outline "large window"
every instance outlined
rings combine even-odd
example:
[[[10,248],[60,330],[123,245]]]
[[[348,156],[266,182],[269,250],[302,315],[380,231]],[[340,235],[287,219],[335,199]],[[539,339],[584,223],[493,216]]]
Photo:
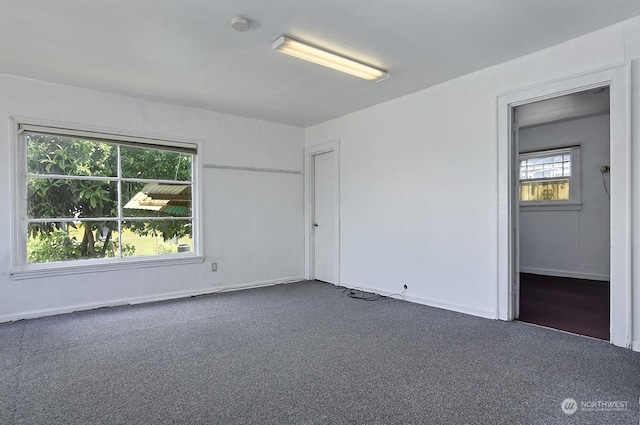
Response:
[[[144,258],[176,255],[187,256],[194,254],[194,163],[196,152],[196,145],[92,133],[25,125],[20,127],[19,151],[23,161],[23,196],[18,210],[22,224],[19,247],[22,251],[20,268],[45,263],[88,261],[115,262],[131,257]]]
[[[570,205],[579,205],[580,201],[580,147],[548,150],[520,154],[519,161],[520,198],[521,206]]]

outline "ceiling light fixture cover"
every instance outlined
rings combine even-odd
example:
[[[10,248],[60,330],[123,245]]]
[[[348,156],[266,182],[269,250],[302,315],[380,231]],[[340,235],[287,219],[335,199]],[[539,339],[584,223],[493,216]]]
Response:
[[[289,55],[315,63],[371,81],[377,82],[388,78],[389,74],[385,71],[373,67],[345,57],[299,41],[283,35],[276,40],[273,44],[273,49]]]

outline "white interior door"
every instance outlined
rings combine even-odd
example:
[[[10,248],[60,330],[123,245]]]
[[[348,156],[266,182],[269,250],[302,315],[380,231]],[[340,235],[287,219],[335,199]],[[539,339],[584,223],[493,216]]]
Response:
[[[330,283],[336,284],[336,262],[335,249],[336,227],[336,209],[335,200],[336,180],[334,161],[334,151],[314,155],[314,211],[313,218],[314,240],[313,259],[315,279]]]

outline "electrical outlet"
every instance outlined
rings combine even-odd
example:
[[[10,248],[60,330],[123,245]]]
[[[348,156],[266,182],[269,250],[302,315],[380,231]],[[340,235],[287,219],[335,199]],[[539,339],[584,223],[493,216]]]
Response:
[[[211,263],[211,270],[212,272],[216,272],[217,270],[217,263]]]

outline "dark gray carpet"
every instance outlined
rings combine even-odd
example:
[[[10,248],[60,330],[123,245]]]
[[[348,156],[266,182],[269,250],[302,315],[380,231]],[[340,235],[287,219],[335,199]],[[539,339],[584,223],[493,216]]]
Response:
[[[179,423],[244,424],[639,424],[640,354],[599,341],[516,322],[498,322],[386,298],[369,302],[350,298],[340,289],[314,281],[144,305],[105,309],[0,325],[0,424],[175,424]],[[614,411],[588,411],[581,402],[627,402],[627,408]],[[561,401],[571,397],[577,401],[579,410],[570,416],[561,411]]]

